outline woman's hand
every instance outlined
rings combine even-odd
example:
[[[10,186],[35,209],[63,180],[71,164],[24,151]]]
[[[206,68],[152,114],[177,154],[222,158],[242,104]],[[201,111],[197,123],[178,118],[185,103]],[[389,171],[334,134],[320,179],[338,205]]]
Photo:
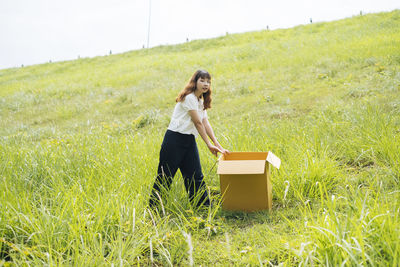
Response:
[[[231,152],[225,149],[218,143],[218,142],[214,145],[219,148],[222,154],[228,154]]]
[[[219,150],[223,152],[220,153],[224,154],[228,154],[231,152],[225,149],[220,146],[217,148],[221,149]]]
[[[220,153],[224,153],[223,150],[222,150],[216,146],[210,144],[209,146],[208,144],[208,147],[210,151],[213,155],[217,156],[218,151]]]

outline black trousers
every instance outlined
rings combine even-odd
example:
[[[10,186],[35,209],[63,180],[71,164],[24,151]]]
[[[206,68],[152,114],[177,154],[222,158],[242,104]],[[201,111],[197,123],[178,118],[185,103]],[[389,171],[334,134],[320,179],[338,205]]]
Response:
[[[188,192],[190,201],[193,201],[197,193],[201,194],[197,203],[197,206],[204,205],[209,205],[208,193],[203,178],[198,150],[194,135],[183,134],[169,130],[167,130],[164,137],[161,147],[157,175],[149,201],[150,207],[158,206],[161,195],[161,190],[163,187],[168,190],[178,169],[180,169],[184,182],[187,193]]]

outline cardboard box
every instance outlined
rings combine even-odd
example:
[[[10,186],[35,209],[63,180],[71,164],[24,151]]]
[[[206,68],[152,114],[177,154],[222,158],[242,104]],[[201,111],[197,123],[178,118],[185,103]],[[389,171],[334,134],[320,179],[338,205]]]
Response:
[[[270,172],[270,165],[279,168],[282,161],[271,152],[232,152],[223,156],[219,159],[217,172],[220,177],[220,183],[222,198],[222,207],[224,210],[239,211],[253,211],[271,209],[272,205],[272,190]]]

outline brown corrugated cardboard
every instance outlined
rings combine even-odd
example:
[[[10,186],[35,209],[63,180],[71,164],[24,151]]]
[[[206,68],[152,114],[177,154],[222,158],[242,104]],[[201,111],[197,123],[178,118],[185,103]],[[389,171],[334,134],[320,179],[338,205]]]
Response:
[[[222,156],[219,160],[217,172],[220,177],[220,181],[221,193],[223,196],[222,208],[226,210],[239,211],[254,211],[267,209],[271,209],[272,205],[272,190],[270,174],[270,164],[278,169],[281,163],[280,159],[271,152],[231,152]]]

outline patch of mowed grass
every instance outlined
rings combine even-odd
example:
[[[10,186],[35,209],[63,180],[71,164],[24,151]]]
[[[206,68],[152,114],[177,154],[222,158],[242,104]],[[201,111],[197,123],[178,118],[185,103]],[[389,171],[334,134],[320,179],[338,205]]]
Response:
[[[400,84],[399,11],[374,14],[328,23],[321,23],[284,30],[268,31],[231,35],[209,40],[199,40],[176,46],[165,46],[117,55],[34,66],[0,71],[0,110],[1,114],[0,165],[0,259],[3,264],[28,265],[248,265],[397,265],[399,256],[399,170]],[[155,176],[160,145],[172,111],[175,97],[195,68],[204,67],[213,74],[214,102],[208,115],[220,142],[231,151],[272,151],[282,159],[281,170],[272,170],[273,210],[253,213],[231,212],[220,210],[219,179],[215,171],[215,160],[200,140],[198,144],[207,186],[211,188],[214,207],[207,209],[196,209],[189,202],[179,173],[175,179],[159,214],[147,209],[148,197]]]

